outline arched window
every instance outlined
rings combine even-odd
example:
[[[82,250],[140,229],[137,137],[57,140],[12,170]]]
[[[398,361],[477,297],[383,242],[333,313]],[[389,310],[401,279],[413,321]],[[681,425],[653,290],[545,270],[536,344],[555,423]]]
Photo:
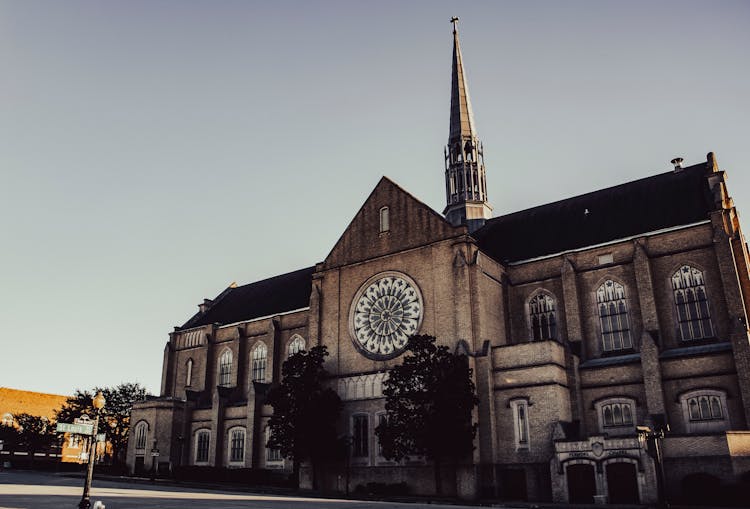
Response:
[[[379,217],[380,221],[379,233],[383,233],[390,231],[389,211],[389,207],[385,206],[380,209]]]
[[[722,419],[724,418],[722,409],[719,397],[714,395],[706,395],[705,394],[688,399],[689,414],[690,420],[695,421]]]
[[[352,434],[353,440],[352,455],[355,457],[365,458],[369,456],[369,416],[365,414],[356,414],[352,416]]]
[[[672,275],[672,285],[677,313],[677,326],[682,340],[689,340],[713,337],[714,335],[710,314],[708,300],[702,271],[688,265],[684,265]]]
[[[631,433],[635,424],[634,418],[635,414],[634,405],[634,400],[629,398],[611,398],[597,402],[595,406],[599,420],[599,429],[601,433],[616,434],[622,434]]]
[[[219,385],[224,386],[229,386],[231,383],[232,357],[232,353],[231,350],[227,349],[222,354],[219,361]]]
[[[210,430],[198,430],[195,435],[195,463],[207,463],[209,458]]]
[[[135,432],[135,450],[142,450],[146,448],[147,440],[148,429],[148,425],[145,421],[141,421],[136,425]]]
[[[185,385],[190,387],[192,380],[193,360],[189,358],[186,364],[186,378]]]
[[[602,336],[602,347],[604,352],[614,351],[632,348],[629,319],[624,287],[619,283],[612,280],[606,280],[598,289],[596,293]]]
[[[252,352],[252,380],[258,382],[265,382],[266,376],[267,352],[267,346],[263,343],[259,343]]]
[[[529,319],[531,327],[532,339],[535,341],[557,338],[557,328],[555,310],[555,301],[548,293],[539,293],[529,300]]]
[[[244,463],[245,445],[245,428],[240,427],[236,427],[229,430],[228,451],[229,463]]]
[[[680,399],[683,409],[686,426],[688,432],[711,432],[722,431],[728,428],[728,418],[726,408],[726,395],[723,391],[711,389],[702,389],[688,392],[682,395]]]
[[[514,430],[516,450],[525,449],[529,449],[529,418],[528,414],[529,402],[526,398],[518,398],[510,401],[510,405],[513,417],[514,425]]]
[[[266,456],[266,463],[278,463],[284,461],[280,449],[275,447],[269,447],[269,442],[271,438],[271,428],[267,426],[265,429]]]
[[[290,357],[295,354],[301,351],[305,350],[305,340],[299,335],[295,334],[289,344],[288,349],[288,356]]]
[[[375,419],[378,425],[379,426],[387,424],[387,414],[384,412],[380,412],[376,414]],[[377,438],[378,444],[377,448],[379,457],[383,458],[383,448],[381,443],[380,438]]]

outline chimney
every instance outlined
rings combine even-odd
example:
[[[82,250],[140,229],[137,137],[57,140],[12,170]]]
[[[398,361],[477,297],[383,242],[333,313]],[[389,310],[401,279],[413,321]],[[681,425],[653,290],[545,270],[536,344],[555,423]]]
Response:
[[[210,299],[204,298],[204,302],[198,305],[200,312],[200,313],[204,313],[210,308],[213,303],[214,302]]]
[[[678,172],[683,169],[682,162],[683,164],[683,158],[679,157],[675,157],[677,158],[672,159],[671,162],[674,166],[674,172]]]

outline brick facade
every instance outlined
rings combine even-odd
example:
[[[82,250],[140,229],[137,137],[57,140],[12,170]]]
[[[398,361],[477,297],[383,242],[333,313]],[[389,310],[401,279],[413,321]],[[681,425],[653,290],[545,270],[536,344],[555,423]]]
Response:
[[[355,346],[350,326],[350,309],[363,284],[382,274],[404,274],[420,289],[423,311],[420,333],[435,335],[440,343],[469,353],[480,400],[475,454],[454,473],[443,472],[445,492],[468,498],[482,495],[533,500],[577,501],[589,496],[622,498],[629,485],[634,502],[655,502],[655,463],[636,436],[635,426],[670,426],[664,442],[670,494],[679,496],[685,476],[702,472],[730,484],[750,472],[750,434],[748,430],[748,339],[745,314],[747,258],[733,209],[724,198],[706,220],[532,259],[504,263],[486,254],[463,226],[454,227],[388,179],[382,179],[326,259],[312,273],[309,307],[227,324],[216,323],[174,330],[166,347],[162,398],[136,405],[132,422],[147,422],[149,439],[145,451],[129,444],[128,461],[132,468],[152,469],[151,446],[159,449],[160,470],[196,464],[232,468],[290,468],[289,462],[270,460],[265,445],[265,426],[271,410],[262,403],[266,386],[277,380],[292,338],[300,335],[307,345],[324,344],[331,353],[325,364],[346,406],[339,424],[343,433],[351,433],[353,415],[368,416],[369,456],[351,458],[350,487],[369,482],[407,482],[415,493],[432,493],[434,484],[431,466],[422,462],[396,465],[379,456],[373,431],[383,410],[382,375],[400,359],[369,359]],[[672,277],[686,265],[702,273],[713,333],[707,338],[685,340],[680,336]],[[605,349],[596,291],[610,281],[622,286],[630,346],[614,350]],[[542,292],[554,301],[556,332],[550,339],[535,342],[529,300]],[[710,424],[691,423],[690,397],[703,395],[716,395],[717,414],[708,416]],[[260,343],[266,346],[267,364],[264,382],[252,382],[253,351]],[[344,490],[344,464],[327,468],[322,477],[325,488]],[[243,461],[230,461],[230,430],[246,431]],[[715,179],[710,156],[705,185],[716,195],[727,195],[723,178]],[[232,359],[229,383],[219,388],[219,357],[228,350]],[[207,457],[197,461],[197,435],[203,429],[210,435]],[[519,404],[524,408],[528,439],[519,443]],[[389,231],[380,232],[379,215],[382,208],[389,207]],[[606,408],[620,412],[621,425],[604,422]],[[613,485],[614,475],[630,477],[623,485]]]

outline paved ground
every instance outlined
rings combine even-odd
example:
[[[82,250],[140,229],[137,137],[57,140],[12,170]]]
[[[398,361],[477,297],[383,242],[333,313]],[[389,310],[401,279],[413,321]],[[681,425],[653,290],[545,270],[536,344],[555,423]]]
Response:
[[[345,500],[266,495],[225,491],[213,491],[189,488],[156,486],[120,482],[95,480],[92,489],[92,504],[99,499],[106,505],[106,509],[146,509],[150,508],[169,509],[201,508],[222,509],[238,508],[247,509],[391,509],[447,508],[458,509],[469,506],[445,506],[430,504],[409,504],[384,502]],[[75,509],[81,497],[83,480],[48,473],[10,470],[0,470],[0,509]]]

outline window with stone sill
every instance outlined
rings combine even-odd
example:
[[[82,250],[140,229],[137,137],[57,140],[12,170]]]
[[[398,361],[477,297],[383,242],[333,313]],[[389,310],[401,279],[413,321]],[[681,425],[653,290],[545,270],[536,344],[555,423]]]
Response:
[[[217,385],[228,387],[231,383],[232,359],[232,354],[231,350],[227,349],[222,353],[219,362],[219,384]]]
[[[710,313],[703,272],[698,269],[685,264],[674,273],[671,279],[676,310],[678,335],[684,341],[714,337],[714,333]]]
[[[271,431],[270,427],[266,427],[265,430],[266,456],[266,463],[275,463],[282,462],[283,458],[281,452],[282,451],[278,448],[267,447],[271,437]]]
[[[532,297],[529,301],[528,307],[529,311],[529,322],[531,330],[531,337],[533,341],[540,341],[550,339],[557,339],[557,325],[555,299],[549,294],[545,292],[540,292]]]
[[[135,432],[135,446],[136,450],[142,450],[146,448],[147,440],[148,426],[146,422],[141,421],[136,425]]]
[[[635,425],[635,403],[633,399],[627,398],[611,398],[596,403],[595,408],[597,413],[599,424],[599,432],[606,433],[611,435],[622,434],[632,433]]]
[[[352,454],[355,458],[365,458],[369,457],[369,415],[358,414],[353,416],[352,417],[352,435],[353,439]]]
[[[244,463],[245,443],[245,429],[241,427],[237,427],[229,430],[229,463]]]
[[[602,350],[605,353],[631,349],[633,346],[631,337],[629,316],[624,285],[610,279],[604,282],[596,291],[596,299],[601,328]]]
[[[301,351],[305,350],[305,341],[299,334],[295,334],[292,338],[289,344],[288,349],[288,358],[295,354]]]
[[[707,389],[688,392],[680,396],[680,401],[682,406],[684,419],[688,433],[711,432],[716,432],[728,429],[729,422],[727,412],[726,393],[719,390]]]
[[[384,233],[389,232],[390,228],[389,213],[389,207],[385,206],[380,209],[379,214],[379,233]]]
[[[267,354],[267,346],[263,343],[259,343],[252,352],[252,381],[261,382],[265,382],[266,378]]]
[[[387,419],[387,414],[385,413],[379,413],[377,414],[376,415],[376,420],[378,424],[378,426],[385,424]],[[383,449],[379,439],[378,440],[378,456],[383,459]]]
[[[187,386],[191,386],[192,379],[193,361],[192,359],[188,359],[187,363],[186,364],[186,378],[185,385]]]
[[[208,463],[209,455],[210,435],[210,431],[206,430],[198,430],[195,435],[195,464]]]
[[[514,432],[515,446],[516,450],[526,450],[530,448],[529,433],[529,403],[527,399],[515,399],[510,402],[511,411],[514,425]]]

